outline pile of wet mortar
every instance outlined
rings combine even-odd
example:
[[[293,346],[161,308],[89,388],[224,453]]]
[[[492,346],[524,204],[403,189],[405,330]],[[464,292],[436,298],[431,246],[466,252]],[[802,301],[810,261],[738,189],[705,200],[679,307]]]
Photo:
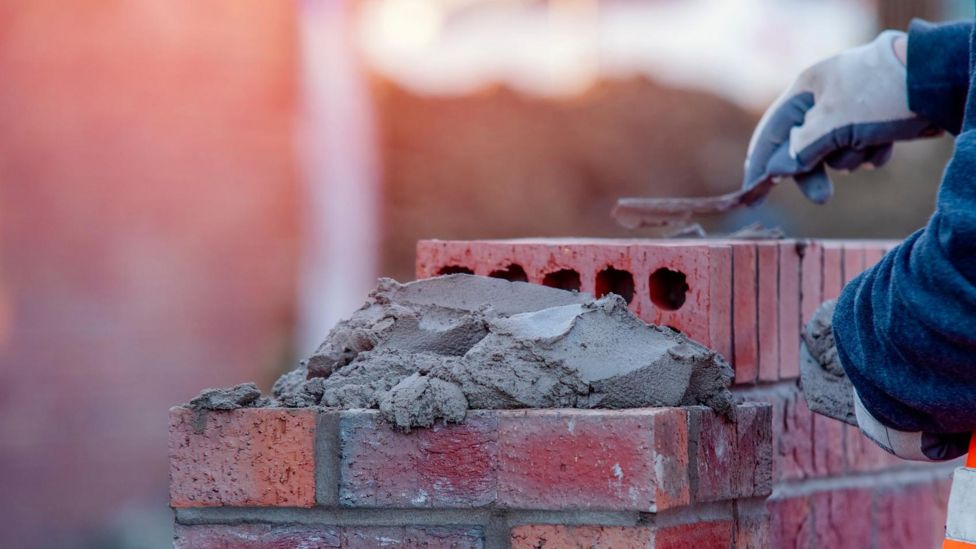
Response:
[[[469,409],[563,408],[626,408],[704,404],[729,417],[732,411],[731,367],[715,352],[671,329],[647,324],[636,317],[616,294],[593,300],[589,295],[525,283],[459,274],[402,284],[383,278],[361,308],[338,324],[313,355],[275,382],[271,396],[263,397],[254,384],[205,391],[189,404],[199,409],[222,410],[253,406],[322,407],[345,409],[374,408],[388,421],[402,429],[429,427],[436,421],[461,422]]]

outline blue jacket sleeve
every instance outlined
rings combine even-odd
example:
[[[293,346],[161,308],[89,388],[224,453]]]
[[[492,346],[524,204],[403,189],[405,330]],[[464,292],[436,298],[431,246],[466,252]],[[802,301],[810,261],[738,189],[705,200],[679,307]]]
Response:
[[[845,286],[835,309],[833,326],[838,356],[868,411],[884,424],[895,429],[939,433],[976,431],[976,94],[970,84],[961,129],[952,158],[943,175],[935,211],[927,225],[885,256],[881,262]]]
[[[962,22],[935,24],[917,19],[910,24],[907,57],[907,80],[909,96],[909,109],[956,136],[961,127],[969,84],[969,39],[973,26],[972,22]]]

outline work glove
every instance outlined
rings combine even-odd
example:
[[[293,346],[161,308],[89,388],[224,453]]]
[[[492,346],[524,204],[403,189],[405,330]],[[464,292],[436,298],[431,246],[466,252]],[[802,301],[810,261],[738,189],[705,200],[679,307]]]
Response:
[[[858,427],[864,435],[888,452],[902,459],[917,461],[942,461],[956,458],[967,452],[971,433],[932,433],[920,431],[902,431],[886,426],[869,412],[846,375],[839,360],[832,330],[832,319],[835,301],[831,300],[821,305],[810,322],[804,329],[802,336],[800,369],[801,373],[800,385],[808,406],[814,412]]]
[[[770,187],[784,177],[792,177],[808,199],[819,204],[826,202],[833,194],[833,186],[824,166],[850,171],[865,165],[879,167],[890,159],[893,142],[938,134],[941,130],[908,109],[907,70],[894,51],[894,41],[906,33],[890,30],[881,33],[873,42],[846,51],[806,69],[764,114],[751,138],[744,170],[743,189],[748,190],[761,185],[751,203],[759,203]]]

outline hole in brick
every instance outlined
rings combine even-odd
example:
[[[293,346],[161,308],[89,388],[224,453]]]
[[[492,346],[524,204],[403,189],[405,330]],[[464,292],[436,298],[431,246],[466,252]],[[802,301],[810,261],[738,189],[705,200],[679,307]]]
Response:
[[[633,300],[635,289],[635,285],[633,276],[630,272],[623,270],[619,270],[612,267],[608,267],[597,274],[595,288],[596,297],[599,298],[604,296],[609,293],[613,293],[623,297],[628,304]]]
[[[581,276],[577,271],[570,269],[563,269],[546,274],[543,280],[543,285],[550,287],[579,292],[581,289]]]
[[[528,282],[527,274],[521,266],[516,264],[512,264],[503,270],[496,270],[489,273],[489,277],[504,279],[510,281]]]
[[[442,267],[438,272],[438,275],[461,274],[474,274],[473,270],[463,266],[455,265],[450,265]]]
[[[686,274],[665,268],[660,268],[650,275],[649,284],[651,301],[659,308],[667,310],[678,310],[685,302],[688,289]]]

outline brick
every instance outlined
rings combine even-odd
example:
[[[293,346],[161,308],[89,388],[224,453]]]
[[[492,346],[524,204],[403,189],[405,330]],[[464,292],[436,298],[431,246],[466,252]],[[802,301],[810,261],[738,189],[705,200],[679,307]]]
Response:
[[[822,276],[823,262],[823,248],[819,243],[811,241],[803,242],[801,265],[801,306],[802,322],[804,326],[811,320],[816,310],[823,301],[823,280]]]
[[[501,507],[552,510],[577,509],[646,511],[651,512],[688,504],[689,496],[686,413],[678,407],[613,411],[571,410],[535,410],[499,413],[498,503]]]
[[[870,268],[879,263],[890,247],[890,242],[886,241],[867,241],[864,246],[864,266],[865,270]]]
[[[443,274],[442,270],[446,268],[467,269],[472,273],[488,275],[480,264],[476,270],[475,260],[471,253],[470,247],[465,242],[433,240],[422,240],[417,243],[416,264],[416,272],[417,278],[426,278]]]
[[[646,241],[599,239],[524,239],[518,240],[462,241],[422,241],[417,245],[417,277],[433,276],[441,272],[444,267],[462,267],[476,274],[485,275],[516,265],[525,271],[528,281],[542,284],[548,274],[565,271],[578,273],[580,290],[599,297],[610,290],[627,298],[631,310],[646,322],[670,326],[714,349],[727,358],[732,358],[731,325],[731,273],[732,251],[727,244],[680,241]],[[684,302],[674,306],[657,304],[651,293],[651,276],[660,269],[667,269],[684,275],[688,290],[683,292]],[[604,276],[604,272],[619,275],[619,281],[629,281],[632,277],[632,286],[611,284],[613,277]]]
[[[835,299],[839,296],[844,284],[843,261],[843,252],[842,243],[831,241],[823,243],[822,254],[822,296],[824,301]]]
[[[772,465],[771,406],[764,404],[749,404],[736,407],[735,422],[728,421],[704,406],[687,408],[689,428],[689,464],[692,500],[699,503],[770,494],[772,484]]]
[[[816,475],[825,476],[842,474],[845,469],[845,430],[846,424],[819,414],[812,414],[813,420],[814,471]]]
[[[469,527],[405,526],[400,527],[392,526],[375,527],[371,526],[347,526],[342,529],[342,547],[353,549],[378,549],[392,547],[422,547],[428,549],[481,549],[485,546],[483,528],[475,526]]]
[[[340,465],[339,500],[341,505],[352,507],[399,507],[412,508],[485,506],[493,502],[496,494],[497,420],[491,413],[469,412],[464,423],[455,425],[437,424],[431,428],[402,433],[381,422],[376,411],[348,411],[342,413],[340,421],[341,460]]]
[[[739,463],[736,445],[736,425],[704,407],[692,407],[687,409],[689,428],[689,467],[691,483],[691,497],[694,502],[704,502],[731,499],[737,484],[735,477]]]
[[[859,242],[844,242],[843,247],[843,257],[844,285],[848,284],[855,278],[863,272],[865,268],[865,251],[864,244]]]
[[[763,391],[750,397],[750,399],[771,404],[773,462],[772,473],[774,482],[797,480],[802,479],[813,473],[813,415],[796,386],[786,387]]]
[[[288,547],[298,547],[312,549],[338,549],[343,547],[340,527],[332,526],[301,527],[297,526],[274,526],[265,524],[215,525],[204,525],[186,526],[177,524],[175,530],[174,549],[278,549]]]
[[[708,549],[731,548],[734,544],[734,535],[735,525],[732,520],[710,520],[656,528],[654,534],[654,549],[685,549],[689,548]]]
[[[770,547],[779,548],[803,548],[816,547],[812,544],[815,534],[813,519],[814,514],[810,500],[808,496],[796,496],[785,498],[775,498],[768,500],[767,505],[770,516]]]
[[[724,357],[732,358],[732,250],[728,245],[720,243],[698,244],[656,242],[633,245],[631,252],[634,258],[631,267],[638,281],[638,295],[636,312],[645,322],[672,327],[718,352]],[[671,309],[660,299],[655,303],[655,297],[669,292],[655,284],[655,273],[668,271],[684,275],[687,286],[683,303],[676,309]]]
[[[872,489],[862,488],[849,488],[823,491],[812,494],[810,500],[814,509],[814,547],[849,548],[863,548],[872,546],[872,532],[870,514],[866,511],[872,508]]]
[[[778,379],[779,371],[779,321],[778,317],[779,309],[778,305],[779,261],[779,244],[775,242],[761,242],[757,244],[758,278],[757,312],[758,318],[758,380],[763,381],[774,381]]]
[[[654,534],[651,528],[642,526],[569,526],[568,525],[523,525],[512,528],[510,537],[512,549],[535,549],[542,548],[565,549],[573,548],[584,549],[596,548],[643,549],[655,549]]]
[[[735,515],[736,519],[735,532],[735,549],[766,549],[770,547],[770,520],[765,501],[754,501],[735,501]]]
[[[861,433],[860,429],[855,426],[845,425],[845,456],[846,470],[851,473],[855,473],[877,471],[903,465],[903,461],[885,451]]]
[[[947,476],[945,478],[937,479],[931,483],[932,496],[934,504],[932,515],[932,528],[937,536],[941,536],[945,534],[947,525],[947,513],[948,509],[951,485],[951,477]]]
[[[879,489],[876,494],[874,504],[874,534],[877,547],[884,547],[888,549],[926,547],[938,547],[942,540],[945,531],[936,528],[935,519],[940,513],[935,510],[936,500],[931,481],[922,483],[890,487],[886,489]]]
[[[758,377],[758,327],[757,294],[758,277],[757,272],[757,254],[755,244],[733,244],[733,360],[735,371],[735,384],[754,383]]]
[[[772,492],[773,478],[773,462],[772,406],[753,402],[737,406],[736,411],[736,459],[740,462],[735,476],[739,486],[733,486],[735,497],[743,497],[767,496]]]
[[[795,241],[787,241],[779,245],[779,278],[778,323],[779,345],[779,371],[778,378],[783,379],[793,379],[799,377],[799,355],[801,324],[801,279],[800,270],[801,258]]]
[[[258,524],[185,526],[177,524],[175,532],[174,549],[279,549],[288,548],[317,549],[366,549],[392,547],[422,547],[430,549],[481,549],[484,545],[483,527],[477,526],[444,527],[432,526],[301,526]]]
[[[276,506],[309,507],[315,505],[315,473],[314,446],[316,415],[314,411],[273,408],[243,409],[227,412],[198,413],[187,408],[178,407],[170,410],[169,454],[170,458],[170,494],[172,507],[225,506]]]

